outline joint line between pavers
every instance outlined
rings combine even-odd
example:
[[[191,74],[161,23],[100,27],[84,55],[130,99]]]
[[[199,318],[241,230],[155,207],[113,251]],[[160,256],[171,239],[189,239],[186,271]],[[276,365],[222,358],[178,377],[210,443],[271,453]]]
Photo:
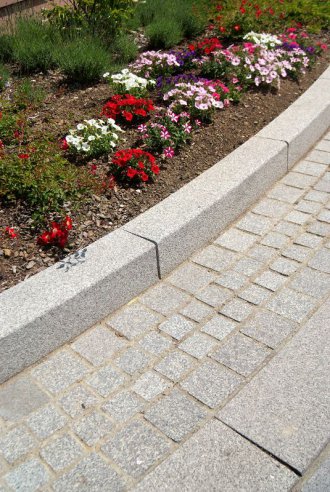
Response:
[[[218,416],[217,418],[225,425],[237,434],[246,440],[251,444],[255,446],[279,463],[287,468],[294,473],[299,477],[302,477],[302,473],[297,469],[268,450],[251,439],[244,434],[240,432],[236,429],[224,421]]]
[[[130,234],[143,239],[147,241],[152,243],[155,246],[156,256],[157,271],[158,277],[161,281],[162,278],[160,264],[159,248],[157,243],[156,241],[138,234],[132,232],[128,230],[124,229],[125,231],[126,232]]]

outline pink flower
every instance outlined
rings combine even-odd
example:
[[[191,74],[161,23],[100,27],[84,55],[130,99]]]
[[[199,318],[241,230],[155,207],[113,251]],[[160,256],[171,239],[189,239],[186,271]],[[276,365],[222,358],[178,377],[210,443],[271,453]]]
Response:
[[[172,147],[168,147],[166,148],[165,148],[163,153],[164,157],[169,158],[173,158],[175,154],[174,149]]]

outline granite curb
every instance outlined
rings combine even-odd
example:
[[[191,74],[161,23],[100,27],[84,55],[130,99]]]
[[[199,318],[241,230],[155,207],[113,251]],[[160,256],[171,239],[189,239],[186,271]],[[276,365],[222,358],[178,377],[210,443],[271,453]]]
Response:
[[[213,239],[262,195],[266,190],[292,167],[326,131],[330,120],[330,68],[328,68],[311,87],[277,118],[245,143],[205,172],[158,204],[120,228],[88,246],[80,255],[74,255],[0,294],[0,383],[6,380],[76,336],[138,295],[189,257],[193,252]]]

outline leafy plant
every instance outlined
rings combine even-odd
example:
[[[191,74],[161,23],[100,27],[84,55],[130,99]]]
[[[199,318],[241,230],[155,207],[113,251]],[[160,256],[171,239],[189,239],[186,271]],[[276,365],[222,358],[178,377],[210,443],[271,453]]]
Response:
[[[11,35],[7,34],[1,34],[0,37],[0,61],[5,63],[10,62],[12,61],[13,57],[13,38]]]
[[[173,46],[178,43],[182,40],[184,36],[183,34],[182,25],[177,21],[168,17],[163,18],[158,20],[151,23],[146,29],[146,33],[149,39],[149,43],[152,48],[157,49],[168,48]]]
[[[117,36],[116,36],[110,46],[114,59],[123,64],[129,63],[135,59],[138,53],[138,48],[136,44],[132,38],[125,33],[123,33]]]
[[[22,149],[20,154],[13,153],[7,154],[0,160],[0,200],[4,203],[20,200],[30,207],[32,212],[32,217],[36,223],[43,223],[46,219],[48,214],[60,211],[66,201],[78,201],[85,195],[98,189],[98,180],[85,168],[78,168],[64,159],[57,148],[47,142],[41,142],[35,149],[26,148]]]
[[[0,63],[0,91],[4,89],[9,78],[9,73],[5,66]]]
[[[35,85],[30,79],[26,78],[21,80],[14,94],[14,101],[15,105],[18,110],[23,110],[30,106],[36,106],[40,104],[44,100],[46,96],[45,92],[40,86]]]
[[[46,25],[37,19],[27,18],[22,18],[17,21],[15,32],[13,36],[13,52],[12,57],[15,62],[18,63],[20,72],[25,73],[32,73],[38,71],[47,71],[55,66],[54,50],[54,46],[58,45],[60,38],[59,33],[46,23]]]
[[[99,80],[111,63],[109,51],[95,38],[81,36],[63,43],[56,53],[56,62],[68,81],[82,84],[89,83]]]

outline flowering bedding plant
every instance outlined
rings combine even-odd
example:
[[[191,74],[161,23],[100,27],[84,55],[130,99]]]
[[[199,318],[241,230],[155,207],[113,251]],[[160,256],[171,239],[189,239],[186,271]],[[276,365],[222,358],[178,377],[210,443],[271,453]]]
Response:
[[[167,158],[171,158],[175,155],[175,150],[182,146],[190,140],[192,131],[197,124],[191,121],[189,113],[183,112],[177,115],[169,109],[163,113],[158,115],[155,121],[140,125],[138,128],[145,145],[151,151],[155,153],[160,154]]]
[[[116,146],[119,138],[118,132],[124,132],[117,124],[116,126],[114,119],[109,118],[105,121],[101,119],[96,120],[96,119],[85,120],[84,123],[79,123],[75,129],[70,131],[70,132],[64,139],[62,143],[62,149],[67,150],[74,155],[78,154],[83,155],[89,158],[95,158],[100,156],[106,154]]]
[[[173,112],[178,113],[184,110],[188,111],[193,118],[197,118],[205,121],[210,120],[215,109],[220,109],[224,107],[224,105],[214,87],[206,84],[204,80],[201,80],[194,83],[179,83],[171,90],[164,94],[163,100],[170,103],[169,107]]]
[[[250,31],[250,32],[246,34],[243,38],[243,39],[252,43],[255,45],[270,49],[283,44],[281,40],[278,36],[266,33],[257,33],[253,31]]]
[[[72,228],[72,220],[70,216],[66,216],[64,220],[60,223],[56,222],[51,222],[51,229],[42,233],[37,239],[37,243],[42,246],[57,246],[63,249],[67,243],[69,230],[73,229]]]
[[[158,51],[146,51],[139,56],[135,62],[130,65],[130,67],[133,71],[146,78],[154,78],[161,75],[169,75],[174,73],[181,66],[177,58],[175,53],[166,53]]]
[[[130,149],[120,150],[115,153],[112,159],[112,163],[110,166],[110,172],[118,182],[131,182],[136,183],[143,182],[147,182],[151,180],[158,174],[160,169],[156,162],[156,158],[151,154],[141,149]]]
[[[222,45],[220,41],[217,37],[212,37],[214,38],[206,38],[198,43],[196,44],[190,44],[189,47],[190,50],[197,53],[209,55],[211,53],[222,48]]]
[[[147,79],[139,76],[133,73],[127,69],[123,69],[120,73],[109,76],[111,75],[108,72],[103,75],[104,78],[110,79],[110,83],[114,88],[116,92],[120,94],[124,94],[128,93],[133,94],[138,97],[146,95],[149,89],[151,89],[155,84],[155,80],[149,78]]]
[[[102,114],[108,118],[115,120],[119,118],[127,122],[135,122],[140,119],[143,119],[149,116],[150,112],[155,110],[153,103],[150,99],[138,98],[130,94],[123,95],[114,95],[103,107]]]

